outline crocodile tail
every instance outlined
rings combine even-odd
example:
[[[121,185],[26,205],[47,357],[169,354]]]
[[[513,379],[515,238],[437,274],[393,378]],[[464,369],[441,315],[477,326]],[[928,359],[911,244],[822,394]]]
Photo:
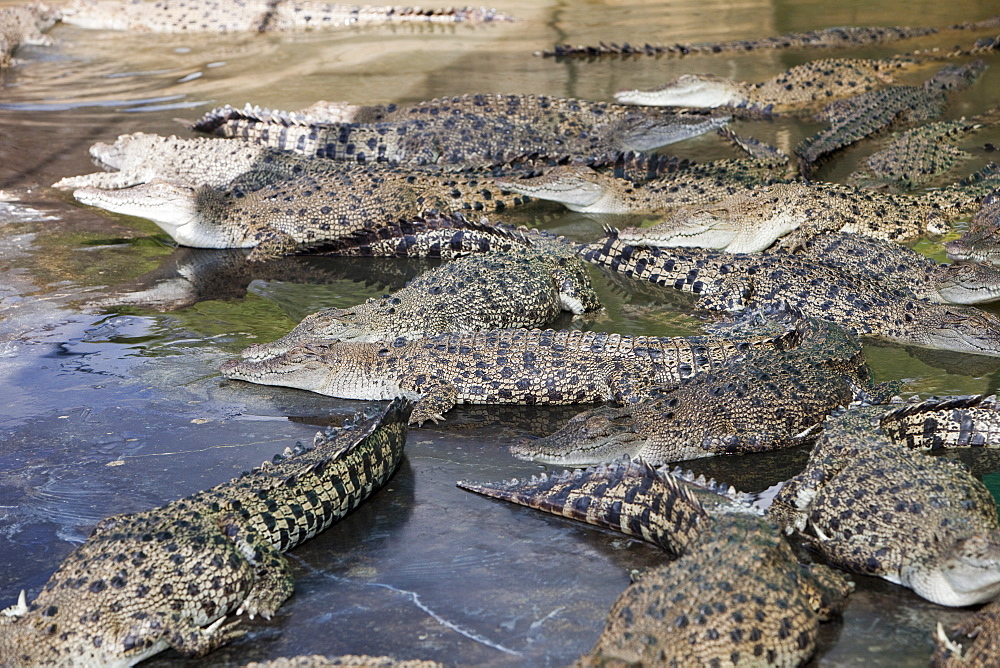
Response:
[[[935,450],[943,448],[987,446],[992,448],[1000,439],[1000,418],[995,395],[982,395],[975,395],[938,398],[934,397],[924,401],[906,404],[885,412],[879,419],[879,426],[882,432],[894,442],[914,449],[919,448]]]
[[[513,479],[494,483],[458,482],[459,487],[487,496],[512,502],[641,538],[676,554],[682,553],[699,536],[701,523],[708,518],[708,513],[693,492],[672,476],[660,473],[644,462],[626,457],[618,461],[589,468],[546,475],[533,476],[530,480]]]

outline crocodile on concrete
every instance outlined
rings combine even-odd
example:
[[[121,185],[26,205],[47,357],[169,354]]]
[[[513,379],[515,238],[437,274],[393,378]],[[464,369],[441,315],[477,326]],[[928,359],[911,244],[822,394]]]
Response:
[[[768,509],[768,516],[789,531],[808,534],[811,544],[829,564],[854,572],[879,577],[909,588],[927,600],[943,605],[962,606],[990,601],[1000,593],[1000,526],[993,494],[960,463],[919,453],[891,441],[875,427],[885,407],[862,406],[828,419],[804,471],[784,484]]]
[[[0,7],[0,69],[11,65],[14,52],[22,45],[50,45],[52,39],[43,34],[56,23],[59,17],[59,11],[40,3],[30,3],[30,4]]]
[[[567,243],[562,255],[530,248],[461,257],[420,275],[399,291],[346,308],[327,308],[307,316],[287,335],[271,343],[250,346],[241,353],[244,358],[261,359],[288,352],[291,348],[312,342],[343,341],[368,342],[418,338],[435,334],[546,326],[563,311],[579,314],[599,309],[601,305],[583,262]]]
[[[614,94],[618,103],[648,106],[671,106],[705,108],[750,106],[781,111],[797,109],[843,97],[848,97],[893,83],[893,73],[916,64],[915,60],[907,58],[872,59],[832,58],[806,62],[759,83],[742,82],[710,74],[684,74],[658,88],[650,90],[624,90]]]
[[[834,101],[815,117],[827,123],[827,128],[801,142],[794,150],[800,159],[800,171],[807,175],[814,171],[820,159],[900,122],[915,123],[932,119],[940,115],[944,110],[947,91],[961,90],[971,85],[987,67],[984,60],[976,60],[962,66],[949,66],[941,70],[921,86],[894,86],[870,91],[845,99]]]
[[[734,311],[780,307],[783,303],[804,315],[842,324],[858,335],[865,335],[910,345],[1000,357],[1000,317],[974,307],[936,304],[872,280],[784,252],[761,254],[737,254],[705,249],[636,247],[623,242],[612,233],[603,241],[583,246],[580,251],[584,259],[638,280],[699,295],[696,307],[709,310]]]
[[[977,261],[1000,266],[1000,187],[998,190],[984,198],[979,209],[969,225],[968,229],[960,238],[946,242],[944,246],[949,258],[958,261]]]
[[[274,0],[242,0],[238,2],[226,2],[222,0],[159,0],[155,2],[128,0],[74,0],[61,10],[63,22],[91,29],[167,33],[196,33],[267,32],[316,30],[374,24],[392,24],[404,22],[437,23],[505,21],[512,18],[507,15],[488,8],[434,8],[348,5],[310,1]]]
[[[656,466],[676,461],[723,454],[759,452],[795,446],[814,439],[825,417],[837,407],[848,405],[872,381],[860,344],[839,325],[813,319],[801,319],[797,327],[803,339],[796,347],[781,351],[753,350],[734,363],[684,379],[679,386],[664,388],[639,402],[621,407],[601,406],[573,417],[565,427],[545,438],[525,441],[510,447],[514,456],[547,464],[578,467],[619,459],[626,454]]]
[[[409,341],[365,343],[357,342],[313,342],[295,347],[280,355],[262,360],[229,360],[219,367],[224,377],[263,384],[291,387],[348,399],[384,399],[402,395],[419,400],[410,421],[418,425],[428,420],[438,421],[456,404],[567,404],[615,401],[633,404],[650,385],[675,383],[698,372],[725,365],[754,347],[786,347],[795,332],[738,339],[715,336],[685,337],[653,337],[561,330],[510,329],[460,334],[445,334]]]
[[[430,101],[410,107],[400,107],[389,116],[398,120],[365,123],[353,122],[328,122],[314,119],[312,115],[247,107],[242,110],[227,106],[210,111],[192,126],[195,130],[243,140],[314,157],[361,162],[387,162],[423,165],[492,166],[521,161],[566,160],[597,164],[610,163],[627,151],[646,151],[721,127],[731,119],[728,115],[639,110],[635,107],[533,95],[505,96],[471,95]]]
[[[990,165],[975,174],[949,186],[917,195],[900,195],[873,191],[835,183],[815,182],[776,183],[738,190],[732,195],[681,208],[669,214],[665,221],[649,228],[628,228],[621,232],[622,239],[641,245],[699,247],[724,249],[736,253],[750,253],[764,250],[782,237],[781,245],[795,249],[815,234],[840,231],[898,242],[912,241],[925,234],[942,235],[950,231],[952,220],[975,209],[979,201],[1000,185],[1000,168]],[[619,204],[625,201],[618,191],[607,191]],[[513,188],[506,179],[498,179],[503,186]]]
[[[401,459],[411,404],[399,399],[383,411],[359,415],[344,427],[317,435],[313,448],[298,448],[234,480],[149,511],[109,517],[100,522],[89,539],[70,554],[29,605],[24,597],[0,613],[0,662],[4,665],[131,665],[170,647],[190,657],[201,656],[243,634],[234,615],[271,617],[294,590],[291,568],[283,553],[324,530],[359,505],[388,480]]]
[[[711,483],[703,483],[711,492],[637,461],[621,460],[594,468],[495,483],[458,482],[461,488],[642,538],[678,556],[674,561],[643,573],[613,604],[595,648],[576,665],[777,665],[794,666],[805,662],[814,653],[819,624],[839,614],[854,584],[826,566],[800,563],[774,526],[745,506],[726,500]]]
[[[87,186],[73,191],[78,201],[114,212],[147,218],[162,228],[179,244],[205,248],[255,248],[250,259],[264,259],[314,248],[361,230],[416,217],[428,209],[444,212],[498,210],[523,203],[525,199],[494,186],[489,176],[471,175],[440,176],[385,166],[344,165],[342,169],[324,174],[306,175],[280,180],[249,193],[239,189],[224,191],[204,186],[198,187],[156,179],[145,184],[123,189],[108,190]]]

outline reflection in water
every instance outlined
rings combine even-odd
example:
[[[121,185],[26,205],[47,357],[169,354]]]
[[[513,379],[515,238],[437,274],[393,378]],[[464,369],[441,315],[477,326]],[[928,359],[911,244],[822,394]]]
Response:
[[[339,34],[176,36],[89,32],[67,25],[52,30],[55,46],[24,48],[21,65],[0,74],[0,188],[50,219],[0,205],[0,367],[6,390],[0,408],[0,607],[12,603],[21,587],[33,594],[98,517],[149,508],[230,478],[355,410],[360,404],[291,390],[220,382],[215,369],[221,360],[251,342],[278,338],[306,314],[327,306],[346,306],[399,287],[427,264],[297,257],[248,268],[240,253],[175,249],[148,222],[86,210],[47,186],[64,177],[95,171],[87,153],[90,144],[135,131],[192,136],[184,125],[221,103],[300,109],[322,98],[362,104],[399,103],[467,93],[532,93],[609,101],[620,88],[651,88],[687,72],[708,72],[740,80],[760,81],[807,59],[836,52],[777,51],[699,56],[560,61],[530,55],[557,43],[641,42],[664,43],[735,39],[839,25],[944,25],[993,13],[996,4],[983,0],[829,3],[816,0],[539,3],[512,0],[501,7],[523,19],[513,24],[355,29]],[[258,658],[307,653],[368,653],[492,665],[566,665],[592,646],[609,605],[628,584],[629,570],[657,565],[664,556],[651,546],[468,494],[453,487],[457,479],[495,480],[538,473],[538,466],[513,459],[505,447],[516,439],[556,430],[573,410],[460,407],[439,428],[413,429],[406,450],[406,464],[385,489],[336,528],[295,551],[297,592],[272,621],[255,620],[250,635],[212,656],[210,662],[231,665]],[[841,628],[825,628],[819,665],[924,663],[930,652],[930,631],[938,620],[948,624],[962,615],[927,604],[891,585],[861,578]],[[559,325],[646,335],[696,333],[704,322],[685,299],[667,303],[594,271],[593,275],[607,312]],[[940,394],[989,391],[999,375],[994,363],[957,354],[948,359],[922,351],[867,347],[878,380],[907,378],[906,390]],[[692,461],[690,468],[757,490],[801,467],[804,451]],[[777,117],[769,121],[737,121],[736,130],[790,150],[819,127],[806,119]],[[951,97],[944,118],[971,116],[994,105],[1000,77],[996,55],[980,82]],[[599,236],[602,221],[544,206],[527,214],[527,222],[582,240]],[[669,147],[670,154],[701,161],[736,156],[726,143],[707,135]],[[869,58],[957,41],[951,35],[835,53]],[[877,143],[846,151],[820,170],[820,179],[844,180]],[[958,143],[975,156],[964,168],[971,172],[992,157],[982,145],[1000,143],[996,128]],[[930,66],[903,81],[917,84],[938,69]],[[159,665],[177,664],[178,655],[163,655]],[[111,312],[96,315],[71,303]],[[987,456],[978,470],[996,469]],[[132,316],[116,315],[126,303]]]

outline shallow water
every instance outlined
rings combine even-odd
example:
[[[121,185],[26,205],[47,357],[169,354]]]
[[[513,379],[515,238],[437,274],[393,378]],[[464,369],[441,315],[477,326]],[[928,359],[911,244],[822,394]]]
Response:
[[[0,74],[0,367],[5,389],[0,406],[0,608],[25,588],[31,597],[100,517],[154,506],[228,479],[328,424],[337,424],[362,404],[295,391],[220,380],[217,364],[251,342],[277,339],[308,313],[325,306],[346,306],[400,287],[427,263],[294,258],[265,269],[247,267],[240,254],[177,248],[149,222],[85,209],[49,185],[65,176],[93,171],[86,148],[130,131],[186,134],[185,123],[216,105],[252,103],[293,110],[323,99],[366,103],[405,102],[472,92],[535,93],[606,100],[619,88],[656,85],[685,72],[707,71],[752,81],[828,52],[765,52],[708,56],[559,61],[531,55],[558,42],[683,42],[741,38],[838,25],[881,24],[943,25],[1000,12],[997,2],[651,2],[505,2],[498,7],[523,19],[511,25],[375,28],[291,35],[181,36],[129,35],[56,26],[53,47],[25,47],[20,65]],[[565,665],[593,645],[609,606],[629,582],[629,571],[662,562],[663,553],[637,541],[472,495],[453,487],[457,479],[490,480],[538,472],[539,467],[512,459],[504,446],[522,435],[553,432],[575,409],[459,407],[440,426],[411,431],[403,466],[387,487],[336,527],[292,552],[297,593],[271,621],[246,622],[250,634],[203,661],[218,666],[303,653],[370,653],[467,665]],[[933,624],[960,617],[883,581],[861,578],[842,622],[826,625],[816,665],[921,665],[930,654]],[[995,392],[1000,360],[872,345],[866,349],[878,379],[905,379],[906,394]],[[655,335],[695,333],[701,322],[685,298],[659,299],[623,291],[594,271],[607,313],[556,325]],[[795,473],[807,453],[793,452],[703,460],[692,466],[753,490]],[[538,203],[515,218],[578,239],[596,238],[603,222]],[[946,117],[974,114],[999,103],[1000,59],[989,57],[992,67],[972,89],[953,96]],[[173,286],[167,313],[132,307],[107,311],[83,306],[113,293],[148,289],[159,281]],[[736,129],[789,150],[816,127],[799,120],[736,124]],[[880,56],[922,47],[971,43],[973,35],[953,33],[852,51],[847,55]],[[703,160],[734,155],[716,136],[704,136],[668,148],[674,154]],[[983,145],[1000,142],[995,128],[960,144],[976,157],[961,168],[967,173],[994,157]],[[839,155],[820,176],[841,180],[871,148],[871,144]],[[178,664],[182,657],[167,652],[150,663]],[[939,245],[922,241],[920,250],[942,259]],[[918,82],[935,70],[930,66],[907,76]]]

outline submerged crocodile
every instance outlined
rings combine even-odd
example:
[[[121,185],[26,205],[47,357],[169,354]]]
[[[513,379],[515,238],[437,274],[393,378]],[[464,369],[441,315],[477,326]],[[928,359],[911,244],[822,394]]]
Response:
[[[23,5],[0,7],[0,69],[11,65],[13,53],[22,45],[46,45],[51,44],[51,39],[43,34],[57,22],[59,15],[58,11],[40,3],[33,3]]]
[[[917,61],[908,58],[872,59],[836,58],[809,61],[759,83],[748,83],[708,74],[684,74],[658,88],[650,90],[625,90],[615,93],[614,97],[619,103],[649,106],[672,106],[705,108],[750,106],[784,111],[844,97],[848,97],[893,83],[892,73],[912,65]]]
[[[751,253],[766,249],[783,236],[782,245],[794,249],[816,234],[839,231],[899,242],[912,241],[925,234],[941,235],[950,231],[950,221],[973,209],[982,198],[1000,186],[1000,167],[990,165],[971,176],[946,187],[918,195],[900,195],[878,192],[835,183],[777,183],[739,190],[729,196],[704,203],[684,207],[671,213],[664,222],[650,228],[623,230],[622,239],[641,245],[719,248],[735,253]],[[505,179],[499,179],[497,184],[525,193],[530,191],[526,188],[518,188]],[[618,191],[609,191],[604,200],[616,195],[614,202],[624,201]]]
[[[627,455],[656,466],[675,461],[722,454],[768,451],[800,444],[814,439],[825,416],[840,406],[847,406],[856,396],[858,390],[870,386],[870,375],[860,344],[840,326],[814,319],[802,319],[797,326],[803,340],[795,347],[784,351],[754,350],[726,367],[700,373],[637,403],[621,407],[598,407],[573,417],[566,426],[551,436],[510,446],[513,454],[519,458],[563,466],[584,466],[615,460]]]
[[[876,430],[873,423],[885,409],[877,406],[854,409],[828,420],[803,472],[782,485],[767,514],[789,531],[809,532],[811,542],[828,563],[853,572],[880,577],[912,589],[923,598],[942,605],[965,606],[990,600],[1000,594],[1000,527],[995,500],[985,486],[959,463],[913,451],[893,442]]]
[[[853,584],[826,566],[801,564],[774,526],[748,509],[690,485],[637,461],[620,461],[609,465],[520,481],[492,483],[458,482],[461,488],[639,537],[679,556],[674,561],[643,573],[614,603],[594,649],[582,658],[580,665],[800,665],[814,653],[819,624],[840,613]]]
[[[851,174],[849,180],[867,188],[884,188],[908,190],[931,182],[934,178],[951,170],[960,162],[972,158],[970,154],[949,143],[985,127],[974,118],[969,120],[962,119],[929,123],[896,135],[889,145],[866,158],[865,167]]]
[[[565,243],[562,252],[530,248],[463,257],[421,274],[400,291],[347,308],[327,308],[308,316],[287,335],[271,343],[250,346],[241,353],[244,358],[260,359],[288,352],[293,347],[313,342],[338,341],[392,341],[398,338],[412,339],[437,334],[524,327],[528,328],[546,326],[563,310],[579,315],[601,307],[582,260],[574,255],[571,246]]]
[[[650,150],[719,128],[729,121],[731,116],[693,113],[668,113],[606,103],[528,95],[470,95],[433,100],[411,106],[383,107],[386,120],[374,122],[328,122],[311,115],[268,110],[248,106],[242,110],[227,106],[208,112],[193,125],[193,129],[316,157],[359,162],[389,162],[416,165],[491,166],[542,159],[578,161],[605,165],[626,152]]]
[[[91,29],[168,33],[189,32],[267,32],[324,29],[369,24],[385,24],[405,22],[432,22],[436,23],[475,22],[510,20],[509,16],[491,9],[470,7],[433,9],[416,7],[366,6],[325,3],[306,0],[242,0],[236,3],[219,0],[159,0],[155,2],[128,0],[75,0],[61,10],[63,22]]]
[[[963,66],[949,66],[941,70],[921,86],[894,86],[862,93],[853,97],[832,102],[816,118],[827,123],[828,127],[817,134],[803,140],[794,150],[800,159],[800,170],[805,174],[812,172],[820,159],[834,152],[901,122],[915,123],[935,118],[943,112],[946,101],[946,92],[966,88],[974,82],[987,66],[983,60],[975,60]]]
[[[1000,266],[1000,188],[983,199],[980,208],[969,225],[968,229],[960,238],[946,242],[944,246],[949,258],[958,261],[967,261],[972,260]]]
[[[510,329],[460,334],[445,334],[409,341],[366,343],[355,342],[307,343],[265,360],[228,360],[219,369],[228,378],[263,384],[291,387],[343,398],[384,399],[402,395],[419,399],[411,417],[411,424],[442,420],[445,413],[458,403],[491,404],[567,404],[612,401],[634,403],[650,385],[675,383],[700,371],[727,364],[753,347],[786,348],[791,333],[739,339],[715,336],[685,337],[646,337],[583,331]]]
[[[975,308],[943,305],[916,298],[911,293],[893,289],[876,280],[872,280],[786,253],[737,254],[705,249],[635,247],[624,242],[612,233],[605,241],[582,246],[581,253],[586,260],[639,280],[700,295],[696,307],[710,310],[737,311],[749,308],[765,309],[785,304],[804,315],[839,323],[850,328],[855,333],[918,346],[1000,357],[1000,317]]]
[[[90,538],[72,552],[29,605],[24,597],[0,613],[0,663],[7,665],[131,665],[170,647],[188,656],[200,656],[244,634],[230,615],[271,617],[293,591],[292,571],[283,553],[314,536],[351,511],[387,481],[401,459],[410,404],[398,399],[384,413],[360,415],[340,429],[317,435],[313,448],[292,451],[234,480],[149,511],[109,517],[98,524]]]
[[[323,174],[308,174],[275,182],[258,190],[248,192],[238,189],[223,191],[208,187],[198,187],[156,179],[143,185],[114,190],[85,187],[74,190],[74,197],[81,202],[115,212],[147,218],[162,228],[179,244],[207,248],[255,248],[250,259],[263,259],[314,248],[361,230],[416,217],[425,211],[497,210],[523,203],[525,198],[509,194],[494,186],[489,175],[461,175],[441,176],[389,167],[345,165],[341,169]]]

